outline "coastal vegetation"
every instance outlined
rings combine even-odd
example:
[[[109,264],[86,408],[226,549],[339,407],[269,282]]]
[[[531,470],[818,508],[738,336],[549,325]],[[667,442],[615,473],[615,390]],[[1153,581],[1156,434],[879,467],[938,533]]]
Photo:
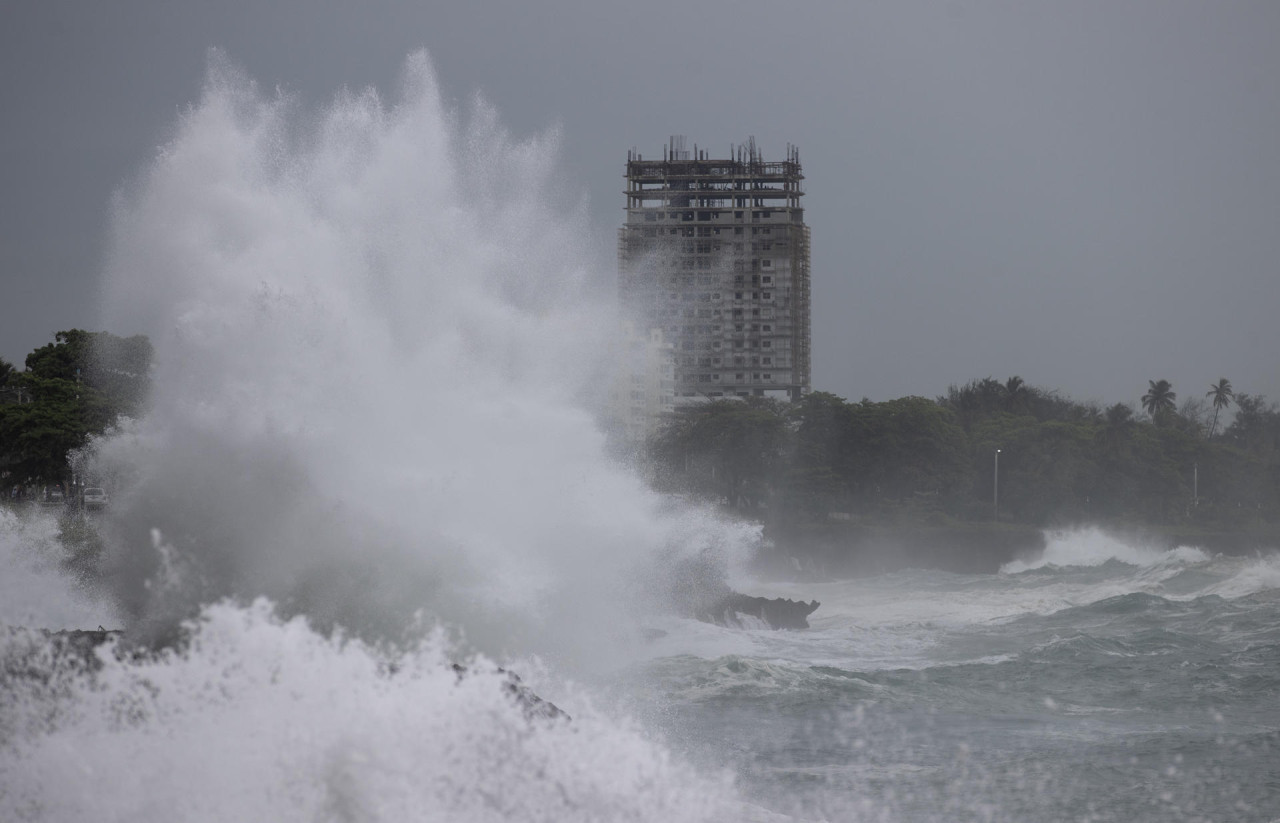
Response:
[[[138,415],[148,395],[152,345],[146,336],[119,337],[107,332],[91,332],[75,329],[57,332],[54,342],[38,348],[27,355],[23,372],[0,359],[0,486],[9,497],[15,488],[22,494],[29,487],[65,487],[72,478],[68,455],[124,416]]]
[[[954,529],[976,524],[1039,528],[1085,523],[1220,531],[1280,530],[1280,407],[1261,396],[1236,391],[1225,377],[1179,405],[1169,380],[1151,380],[1135,405],[1080,403],[1014,376],[1002,382],[990,377],[950,387],[943,396],[852,402],[828,392],[813,392],[795,404],[760,398],[714,400],[681,408],[646,446],[644,457],[659,489],[706,500],[784,531],[834,523],[870,526],[943,526]],[[23,371],[0,359],[0,482],[7,498],[14,488],[66,485],[71,479],[69,455],[124,416],[138,416],[147,400],[152,353],[149,339],[70,329],[28,354]]]
[[[949,388],[943,397],[851,402],[830,393],[813,392],[794,405],[762,398],[711,401],[682,408],[647,447],[654,482],[664,490],[709,500],[784,532],[831,521],[869,525],[935,525],[955,528],[981,523],[1040,528],[1081,524],[1231,531],[1280,528],[1280,408],[1263,397],[1234,392],[1225,378],[1211,387],[1213,417],[1198,397],[1179,408],[1169,380],[1151,380],[1138,406],[1082,404],[1014,377],[1002,382],[989,377]],[[1232,403],[1236,408],[1231,424],[1219,429],[1219,414]]]

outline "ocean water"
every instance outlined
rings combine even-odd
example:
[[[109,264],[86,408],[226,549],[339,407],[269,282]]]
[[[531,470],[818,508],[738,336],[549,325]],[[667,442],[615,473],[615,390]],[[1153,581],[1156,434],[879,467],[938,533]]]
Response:
[[[800,819],[1034,821],[1271,821],[1280,818],[1280,558],[1273,550],[1248,557],[1213,556],[1192,547],[1166,552],[1127,545],[1094,529],[1055,535],[1042,559],[1012,563],[996,575],[961,575],[917,569],[858,580],[755,586],[768,595],[822,600],[806,632],[730,631],[711,626],[677,627],[654,644],[652,659],[628,671],[624,691],[633,681],[647,684],[634,706],[690,762],[731,766],[744,797]]]
[[[592,412],[609,363],[611,255],[587,244],[585,207],[561,187],[555,134],[514,138],[487,104],[449,105],[424,54],[410,57],[395,92],[344,91],[319,110],[263,89],[215,53],[204,89],[115,204],[103,283],[103,328],[151,335],[158,353],[150,411],[90,444],[75,463],[111,489],[112,507],[91,521],[104,544],[96,562],[70,564],[54,518],[0,512],[0,821],[649,821],[834,820],[903,821],[1278,820],[1279,561],[1274,551],[1247,558],[1213,557],[1191,546],[1163,554],[1084,530],[1054,537],[1045,555],[981,577],[917,570],[859,580],[785,583],[749,577],[760,529],[654,493],[609,456]],[[807,632],[730,629],[678,618],[666,609],[681,562],[696,558],[746,593],[822,600]],[[104,627],[124,633],[88,657],[70,653],[43,631]],[[569,713],[571,720],[528,717],[499,665]]]

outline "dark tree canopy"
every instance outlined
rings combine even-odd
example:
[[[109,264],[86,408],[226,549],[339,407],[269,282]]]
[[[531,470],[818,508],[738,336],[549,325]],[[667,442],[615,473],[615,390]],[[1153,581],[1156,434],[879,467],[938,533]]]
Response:
[[[1000,448],[1000,519],[1036,527],[1084,522],[1238,528],[1261,522],[1280,523],[1280,410],[1259,397],[1235,395],[1236,419],[1212,442],[1173,406],[1174,393],[1168,381],[1152,381],[1144,405],[1154,412],[1151,422],[1137,417],[1132,406],[1080,404],[1014,377],[1002,382],[989,377],[952,388],[936,401],[912,396],[886,402],[850,402],[829,393],[814,392],[792,405],[723,401],[685,409],[650,447],[666,488],[700,495],[774,523],[824,522],[833,516],[867,523],[989,520],[993,516],[994,452]]]
[[[146,401],[152,352],[151,342],[144,336],[121,338],[106,332],[91,332],[75,329],[56,333],[55,342],[36,349],[27,356],[25,372],[0,369],[4,390],[0,407],[0,470],[9,474],[5,484],[32,482],[54,483],[63,481],[68,474],[67,453],[84,445],[91,435],[101,433],[122,415],[140,415]]]

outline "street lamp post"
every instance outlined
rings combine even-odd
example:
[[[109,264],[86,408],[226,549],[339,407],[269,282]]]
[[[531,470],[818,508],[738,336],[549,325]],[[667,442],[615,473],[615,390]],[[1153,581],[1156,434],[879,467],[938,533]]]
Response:
[[[998,522],[999,516],[999,507],[998,478],[1000,449],[996,449],[994,456],[994,471],[993,494],[993,503],[994,519]]]

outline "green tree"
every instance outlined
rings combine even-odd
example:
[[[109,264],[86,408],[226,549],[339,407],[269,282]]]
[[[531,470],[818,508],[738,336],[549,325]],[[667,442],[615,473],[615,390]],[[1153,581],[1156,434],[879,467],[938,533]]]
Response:
[[[1212,384],[1210,389],[1205,396],[1212,398],[1212,404],[1214,408],[1214,413],[1208,437],[1211,439],[1216,429],[1216,423],[1221,410],[1230,406],[1234,397],[1234,393],[1230,381],[1225,378],[1221,378],[1216,384]]]
[[[1120,453],[1127,444],[1134,426],[1133,411],[1128,405],[1117,403],[1107,409],[1103,428],[1099,431],[1098,440],[1107,450],[1113,453]]]
[[[1280,461],[1280,407],[1267,401],[1264,396],[1241,393],[1234,397],[1237,410],[1234,420],[1224,433],[1224,438],[1233,445],[1267,462]]]
[[[153,351],[150,341],[143,334],[123,339],[107,332],[88,332],[78,329],[57,332],[54,342],[35,350],[26,357],[27,372],[39,378],[65,380],[88,386],[103,394],[112,410],[117,414],[138,415],[144,405],[149,387],[149,374]]]
[[[1026,413],[1029,399],[1031,395],[1030,389],[1021,377],[1016,375],[1007,379],[1004,388],[1004,408],[1011,413]]]
[[[823,392],[812,392],[802,398],[793,411],[795,445],[792,451],[788,484],[792,504],[811,516],[825,517],[827,511],[846,509],[853,463],[853,449],[850,404],[834,394]]]
[[[733,508],[750,512],[762,510],[776,489],[789,439],[787,407],[778,401],[761,398],[748,398],[742,401],[720,400],[683,408],[673,417],[651,445],[651,450],[669,485],[721,500]]]
[[[1149,391],[1141,397],[1142,406],[1159,426],[1164,423],[1176,407],[1176,394],[1168,380],[1161,379],[1157,381],[1149,381]]]
[[[934,401],[921,397],[906,397],[880,403],[864,401],[851,407],[849,420],[851,449],[846,482],[865,505],[877,502],[906,500],[921,496],[942,500],[953,496],[965,487],[967,478],[967,440],[953,413]]]
[[[24,402],[0,406],[0,467],[15,482],[64,482],[68,473],[67,454],[85,444],[90,436],[102,432],[122,414],[137,414],[145,401],[152,348],[146,337],[120,338],[105,332],[92,333],[74,329],[57,333],[54,343],[38,348],[26,357],[26,372],[9,374],[8,380],[20,388]]]

